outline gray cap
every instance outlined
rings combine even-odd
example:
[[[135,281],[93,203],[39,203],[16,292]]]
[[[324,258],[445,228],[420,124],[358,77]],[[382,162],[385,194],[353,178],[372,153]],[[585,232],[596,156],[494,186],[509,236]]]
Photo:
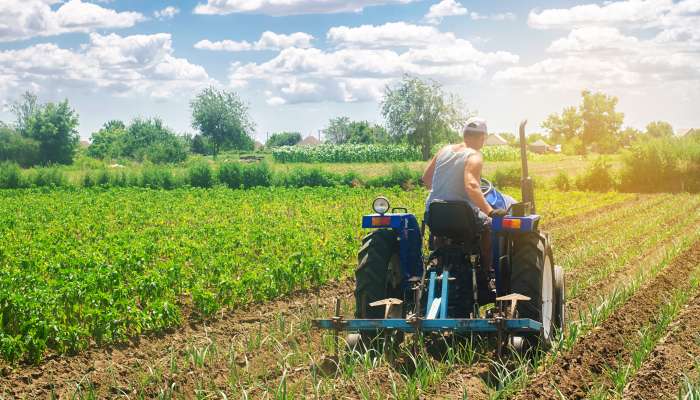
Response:
[[[488,135],[487,129],[487,125],[485,119],[477,117],[470,117],[467,121],[463,129],[463,134],[481,134]]]

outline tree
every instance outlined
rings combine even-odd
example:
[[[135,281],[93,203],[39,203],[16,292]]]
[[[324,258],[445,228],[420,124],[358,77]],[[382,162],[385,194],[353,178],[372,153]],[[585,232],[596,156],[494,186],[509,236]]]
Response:
[[[19,100],[10,105],[11,112],[16,116],[16,128],[19,133],[25,136],[28,122],[30,118],[39,108],[38,97],[33,93],[29,91],[25,91]]]
[[[372,124],[368,121],[352,121],[347,117],[338,117],[330,120],[328,126],[324,130],[327,139],[330,143],[339,144],[347,143],[360,144],[368,144],[380,142],[387,142],[389,138],[385,129],[380,125]]]
[[[200,134],[193,136],[190,142],[190,151],[195,154],[208,155],[212,154],[213,150],[211,145],[208,139],[204,137]]]
[[[406,139],[410,144],[420,147],[423,159],[430,159],[432,146],[455,130],[459,129],[464,122],[466,113],[460,112],[460,100],[455,96],[444,93],[440,85],[434,81],[425,81],[414,77],[406,76],[395,88],[387,87],[381,105],[381,112],[387,123],[388,130],[391,136],[400,140]]]
[[[624,119],[624,113],[614,111],[618,101],[617,97],[607,95],[601,92],[593,93],[587,90],[582,92],[583,99],[579,111],[583,120],[583,127],[581,137],[584,145],[596,143],[606,150],[613,150],[617,142],[617,136]]]
[[[103,124],[102,128],[91,135],[91,143],[87,150],[87,155],[94,158],[104,159],[105,158],[117,158],[123,155],[123,147],[127,133],[126,125],[122,121],[116,120],[111,120]]]
[[[344,116],[330,119],[328,126],[324,129],[324,133],[327,141],[334,144],[342,144],[347,142],[350,136],[350,119]]]
[[[575,106],[565,107],[561,114],[553,113],[543,122],[541,126],[549,131],[549,137],[552,142],[557,143],[561,143],[569,140],[575,137],[579,137],[582,133],[583,121],[582,117]]]
[[[71,164],[79,141],[79,136],[77,131],[78,121],[78,114],[69,106],[68,100],[56,104],[51,102],[34,108],[32,112],[24,122],[24,135],[39,142],[39,152],[40,162],[44,164],[54,163],[65,164]]]
[[[254,143],[250,135],[254,129],[254,124],[249,115],[249,108],[239,97],[236,93],[224,90],[220,90],[210,87],[202,91],[191,103],[193,127],[199,130],[204,137],[209,139],[213,149],[214,157],[224,148],[231,148],[251,151],[254,147]]]
[[[0,122],[0,162],[7,161],[15,162],[23,167],[29,167],[39,163],[39,142],[35,140],[22,136],[11,127]]]
[[[620,145],[625,146],[629,146],[639,139],[642,134],[643,133],[632,127],[627,127],[619,133],[619,141]]]
[[[184,161],[187,156],[187,147],[184,138],[176,135],[171,129],[166,126],[160,118],[136,118],[129,125],[125,136],[123,142],[119,144],[122,156],[132,158],[140,161],[147,160],[157,163],[171,163]]]
[[[270,136],[265,145],[269,147],[292,146],[298,144],[302,139],[300,132],[278,132]]]
[[[646,129],[646,134],[651,137],[659,138],[668,137],[672,137],[674,133],[672,126],[670,123],[663,121],[654,121],[647,124]]]

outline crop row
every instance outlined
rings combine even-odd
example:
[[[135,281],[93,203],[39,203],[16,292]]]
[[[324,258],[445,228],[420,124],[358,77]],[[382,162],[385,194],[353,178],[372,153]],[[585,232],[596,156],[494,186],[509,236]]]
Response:
[[[361,236],[360,216],[367,212],[372,198],[380,193],[388,195],[394,205],[404,205],[419,214],[425,197],[425,191],[331,188],[299,189],[263,188],[241,191],[216,188],[211,190],[183,189],[156,192],[142,189],[27,191],[4,191],[0,193],[0,304],[0,350],[5,359],[40,359],[47,348],[60,352],[81,350],[91,343],[119,341],[146,331],[157,331],[183,322],[183,307],[191,307],[195,315],[205,317],[225,307],[232,307],[252,301],[270,299],[299,288],[317,286],[350,272]],[[543,216],[565,215],[570,204],[586,200],[588,193],[539,191],[538,198]],[[604,204],[625,199],[627,195],[609,194],[599,199]]]
[[[416,148],[408,146],[396,145],[342,144],[342,145],[298,146],[285,146],[274,149],[272,154],[275,161],[283,163],[296,163],[300,162],[309,163],[351,163],[374,162],[397,162],[416,161],[421,160],[421,154]]]

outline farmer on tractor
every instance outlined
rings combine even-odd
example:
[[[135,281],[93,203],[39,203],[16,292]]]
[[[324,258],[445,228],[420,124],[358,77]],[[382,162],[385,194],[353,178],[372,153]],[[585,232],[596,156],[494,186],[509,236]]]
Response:
[[[484,145],[487,135],[487,127],[485,119],[472,117],[467,122],[463,130],[463,143],[449,144],[439,150],[427,166],[422,179],[426,187],[431,190],[426,201],[426,213],[431,203],[436,200],[465,202],[473,208],[480,224],[484,230],[488,230],[492,216],[504,217],[507,213],[506,209],[492,207],[486,199],[481,188],[481,176],[483,165],[483,157],[479,151]],[[481,238],[482,259],[486,265],[491,265],[490,258],[490,241],[491,235],[485,233]],[[516,201],[510,197],[504,195],[504,208],[508,207]]]

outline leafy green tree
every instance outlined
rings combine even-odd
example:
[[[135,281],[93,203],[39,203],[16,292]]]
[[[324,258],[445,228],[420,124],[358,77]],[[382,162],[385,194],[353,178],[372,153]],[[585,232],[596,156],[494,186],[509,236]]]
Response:
[[[531,144],[539,140],[548,141],[548,137],[544,134],[534,132],[536,133],[531,133],[527,135],[526,140],[528,144]]]
[[[192,126],[200,131],[203,136],[210,140],[215,157],[222,149],[229,148],[244,150],[250,150],[254,149],[254,143],[250,135],[254,129],[254,124],[249,115],[249,108],[236,93],[224,90],[219,90],[212,87],[203,90],[191,103],[192,115]]]
[[[208,139],[201,135],[202,134],[198,134],[191,138],[190,145],[190,150],[192,153],[204,155],[209,155],[213,153],[213,149]]]
[[[11,127],[0,122],[0,162],[5,161],[9,161],[14,162],[23,167],[29,167],[38,163],[40,159],[39,150],[39,141],[24,137],[17,132]]]
[[[400,141],[406,140],[411,144],[420,148],[423,159],[430,159],[432,146],[461,127],[465,120],[466,113],[461,112],[461,103],[458,97],[445,93],[439,83],[432,81],[424,81],[415,77],[405,76],[401,82],[395,87],[387,87],[381,105],[381,112],[387,123],[387,127],[390,135]]]
[[[124,144],[127,134],[127,130],[125,125],[122,121],[116,120],[110,120],[104,124],[102,128],[91,135],[91,143],[87,150],[87,155],[94,158],[104,159],[105,158],[117,158],[123,155],[123,150],[122,145]]]
[[[302,139],[300,132],[278,132],[270,136],[265,145],[268,147],[293,146],[300,142]]]
[[[674,133],[672,125],[670,123],[663,121],[654,121],[647,124],[646,129],[646,134],[650,137],[660,138],[667,137],[672,137]]]
[[[28,136],[26,131],[29,119],[40,107],[37,95],[29,91],[25,91],[19,100],[10,105],[10,109],[16,118],[16,123],[15,123],[17,131],[24,136]]]
[[[132,158],[140,161],[147,160],[157,163],[171,163],[184,161],[187,156],[187,147],[184,138],[178,136],[164,124],[162,120],[158,118],[137,118],[132,121],[128,127],[123,143],[120,144],[122,156]]]
[[[627,127],[621,131],[619,135],[619,141],[620,145],[625,146],[629,146],[633,143],[639,139],[642,134],[640,131],[632,127]]]
[[[606,150],[614,150],[617,142],[617,136],[624,119],[624,114],[615,110],[618,101],[617,97],[607,95],[601,92],[593,93],[587,90],[582,92],[582,103],[579,108],[579,111],[583,120],[583,127],[581,137],[584,145],[596,143]]]
[[[78,114],[69,106],[68,101],[64,101],[57,104],[50,102],[35,108],[26,120],[23,135],[39,142],[39,152],[40,162],[44,164],[56,163],[61,164],[71,164],[79,142],[79,136],[77,131],[78,121]]]
[[[583,120],[581,115],[575,106],[565,107],[561,114],[553,113],[542,123],[542,127],[549,131],[549,137],[553,143],[561,143],[580,136],[582,132],[583,124]]]
[[[340,117],[332,118],[329,122],[328,126],[324,129],[324,133],[327,141],[334,144],[340,144],[347,143],[350,136],[350,119],[345,116]]]

